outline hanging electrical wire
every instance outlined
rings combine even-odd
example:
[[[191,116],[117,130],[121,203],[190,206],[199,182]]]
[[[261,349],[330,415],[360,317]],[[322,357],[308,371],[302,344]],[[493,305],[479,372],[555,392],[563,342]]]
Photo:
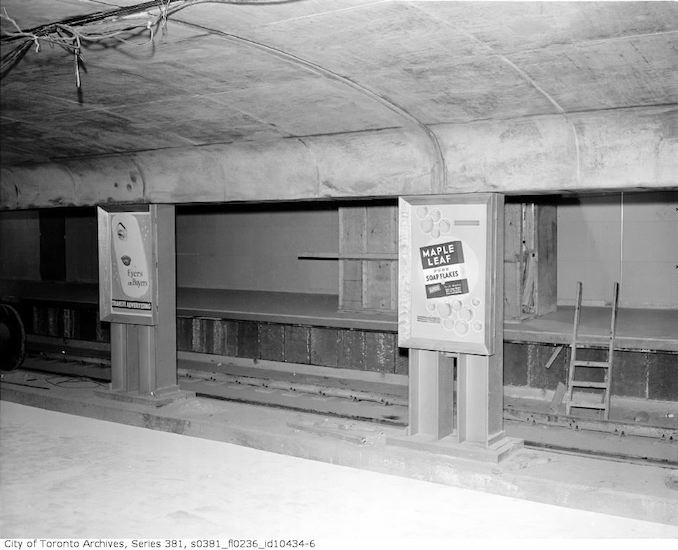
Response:
[[[5,26],[0,37],[0,43],[5,51],[0,58],[0,79],[4,79],[33,46],[38,53],[43,43],[61,47],[74,57],[75,82],[78,89],[81,87],[80,68],[83,64],[82,50],[88,43],[98,43],[136,45],[153,44],[157,31],[161,28],[166,30],[167,21],[170,16],[184,9],[201,4],[221,4],[258,6],[284,4],[300,2],[306,0],[154,0],[138,4],[64,19],[60,21],[41,25],[23,30],[4,8],[0,16],[0,20]],[[149,38],[141,43],[131,41],[147,32]]]

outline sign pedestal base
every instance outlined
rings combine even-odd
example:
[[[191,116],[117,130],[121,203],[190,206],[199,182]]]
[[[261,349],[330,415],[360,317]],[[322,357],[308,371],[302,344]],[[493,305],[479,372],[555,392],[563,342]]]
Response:
[[[523,440],[503,436],[489,445],[465,441],[460,443],[457,437],[453,435],[437,440],[431,436],[424,434],[415,434],[417,435],[387,438],[387,444],[415,449],[437,454],[443,454],[460,458],[486,462],[498,463],[523,447]]]
[[[426,350],[410,349],[409,370],[409,425],[405,436],[387,438],[387,444],[406,447],[480,461],[499,462],[523,446],[523,440],[506,437],[503,427],[503,390],[502,355],[482,356],[444,353]],[[454,423],[455,394],[456,398],[456,428]],[[456,390],[454,371],[456,362]]]

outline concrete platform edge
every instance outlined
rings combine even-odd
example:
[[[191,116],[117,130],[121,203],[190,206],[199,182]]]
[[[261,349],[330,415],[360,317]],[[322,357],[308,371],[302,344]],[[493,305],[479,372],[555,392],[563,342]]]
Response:
[[[615,487],[592,488],[574,479],[556,481],[522,473],[520,466],[514,471],[507,472],[495,464],[480,464],[472,461],[404,447],[380,445],[369,442],[361,444],[346,438],[334,437],[331,433],[323,434],[304,432],[293,427],[281,434],[266,430],[266,425],[242,428],[223,423],[180,417],[158,408],[110,400],[86,399],[60,395],[49,395],[43,390],[3,385],[0,391],[0,399],[29,406],[150,429],[241,445],[261,450],[351,467],[549,504],[678,526],[678,494],[659,497]],[[266,414],[279,415],[280,409],[251,405],[246,405]],[[316,420],[319,416],[308,413],[295,413]],[[534,454],[547,453],[537,450],[530,450]],[[513,453],[506,462],[510,462],[517,454]],[[667,476],[672,475],[671,470],[665,470]]]

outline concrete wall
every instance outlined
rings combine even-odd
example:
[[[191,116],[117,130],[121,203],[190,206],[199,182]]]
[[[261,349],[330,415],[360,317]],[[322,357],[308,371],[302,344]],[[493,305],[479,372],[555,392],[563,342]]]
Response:
[[[203,207],[179,210],[177,214],[177,285],[182,287],[338,294],[338,262],[330,260],[302,260],[297,257],[307,252],[338,252],[338,220],[337,207],[327,204],[272,207]]]
[[[581,196],[571,199],[564,199],[558,208],[558,304],[573,304],[575,300],[576,281],[583,281],[583,302],[588,305],[605,305],[610,303],[613,282],[620,282],[620,306],[627,307],[678,308],[678,197],[678,192],[666,192],[610,194],[597,196]]]
[[[39,216],[37,211],[19,211],[17,212],[0,212],[0,278],[8,278],[34,280],[40,280],[40,237]]]

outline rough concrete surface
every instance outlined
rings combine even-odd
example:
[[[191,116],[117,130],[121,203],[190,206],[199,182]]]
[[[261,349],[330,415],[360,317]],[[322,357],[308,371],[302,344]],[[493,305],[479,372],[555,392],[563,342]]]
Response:
[[[0,521],[4,537],[272,537],[316,539],[321,544],[346,539],[359,543],[409,539],[491,538],[578,537],[678,537],[678,527],[564,508],[286,456],[230,444],[54,412],[2,401],[0,405],[2,438],[0,476],[3,494]],[[192,403],[207,412],[211,405]]]

